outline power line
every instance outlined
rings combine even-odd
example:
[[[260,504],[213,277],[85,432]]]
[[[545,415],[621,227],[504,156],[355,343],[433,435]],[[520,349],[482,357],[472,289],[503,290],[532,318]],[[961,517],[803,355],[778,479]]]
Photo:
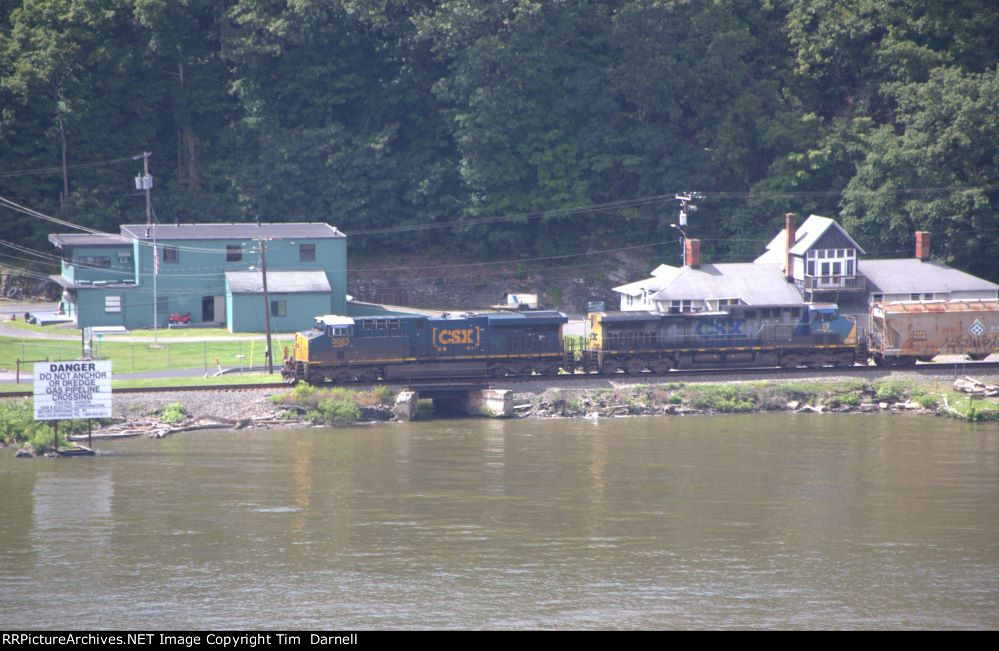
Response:
[[[65,166],[65,168],[61,166],[13,171],[0,172],[0,178],[10,178],[23,176],[61,172],[65,169],[86,169],[104,166],[137,160],[137,156],[112,159],[103,161],[96,161],[88,163],[83,163]]]

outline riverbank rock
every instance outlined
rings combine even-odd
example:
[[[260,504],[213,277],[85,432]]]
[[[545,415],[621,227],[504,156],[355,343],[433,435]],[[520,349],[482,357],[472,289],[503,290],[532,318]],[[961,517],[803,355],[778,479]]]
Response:
[[[27,446],[20,449],[15,453],[16,458],[34,458],[37,456],[33,448]]]

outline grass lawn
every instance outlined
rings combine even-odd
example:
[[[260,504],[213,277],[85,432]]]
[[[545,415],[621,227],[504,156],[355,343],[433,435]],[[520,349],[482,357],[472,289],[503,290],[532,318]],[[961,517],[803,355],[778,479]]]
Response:
[[[154,378],[114,380],[112,384],[113,389],[121,389],[151,387],[190,386],[224,386],[248,384],[268,384],[282,381],[279,374],[269,375],[262,373],[235,373],[216,377]],[[33,384],[29,381],[18,384],[8,383],[0,383],[0,394],[27,391],[32,391]]]
[[[0,322],[5,328],[28,332],[34,332],[54,335],[73,336],[80,337],[80,331],[74,327],[55,324],[44,326],[36,324],[31,324],[23,320],[20,313],[17,320],[9,320],[5,318]]]
[[[94,358],[113,361],[113,372],[120,373],[152,371],[166,369],[199,368],[217,369],[219,363],[224,369],[265,364],[263,341],[236,340],[199,342],[165,341],[155,344],[148,342],[125,342],[107,341],[95,342]],[[81,345],[79,341],[65,341],[0,337],[0,369],[15,371],[16,359],[37,361],[52,360],[76,360],[81,358]],[[275,365],[280,363],[283,348],[293,346],[293,337],[273,337]]]

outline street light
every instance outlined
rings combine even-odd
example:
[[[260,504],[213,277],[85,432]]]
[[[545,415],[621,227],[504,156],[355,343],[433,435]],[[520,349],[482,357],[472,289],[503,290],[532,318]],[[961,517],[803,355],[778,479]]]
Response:
[[[681,239],[681,257],[683,266],[686,266],[686,248],[685,244],[687,236],[683,228],[676,224],[670,224],[670,227],[676,229],[680,233]]]

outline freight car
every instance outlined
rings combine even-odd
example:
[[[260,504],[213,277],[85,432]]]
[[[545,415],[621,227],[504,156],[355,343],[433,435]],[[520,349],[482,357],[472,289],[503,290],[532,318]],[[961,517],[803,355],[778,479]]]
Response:
[[[950,301],[907,302],[876,304],[871,307],[871,328],[868,345],[870,353],[876,364],[883,366],[908,366],[918,361],[929,361],[938,354],[966,354],[974,360],[984,360],[990,353],[999,352],[999,300],[961,300]]]
[[[664,314],[652,312],[593,313],[589,315],[590,337],[586,350],[581,352],[579,365],[585,372],[614,373],[665,372],[673,368],[746,367],[852,366],[858,353],[856,321],[840,315],[835,305],[812,304],[794,306],[733,306],[726,311]]]
[[[282,376],[288,383],[303,380],[312,384],[374,381],[378,379],[416,379],[438,377],[477,377],[532,374],[555,375],[563,368],[573,369],[573,360],[564,351],[562,329],[568,318],[563,314],[552,310],[514,313],[445,315],[438,317],[412,315],[355,317],[329,315],[316,318],[313,329],[297,334],[293,356],[286,353]]]

